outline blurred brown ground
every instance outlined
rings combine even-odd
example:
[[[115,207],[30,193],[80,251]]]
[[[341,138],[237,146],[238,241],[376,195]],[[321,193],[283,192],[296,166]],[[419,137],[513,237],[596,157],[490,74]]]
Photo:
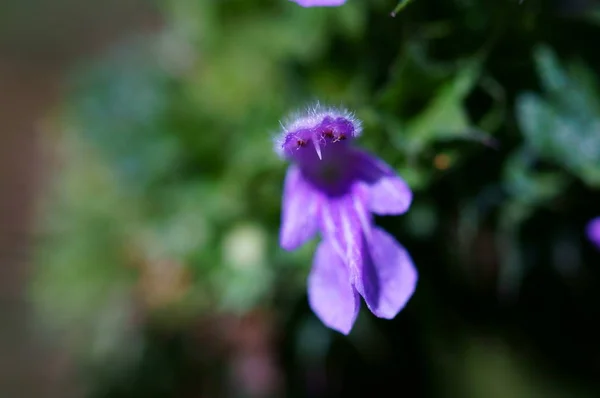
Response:
[[[159,28],[159,19],[153,4],[145,0],[6,0],[0,3],[0,398],[34,398],[79,396],[75,375],[69,365],[68,353],[61,349],[61,343],[43,338],[43,331],[35,330],[32,321],[32,312],[27,300],[27,281],[29,256],[33,242],[32,228],[36,200],[43,186],[43,173],[49,165],[44,160],[40,137],[40,124],[46,114],[60,104],[63,78],[75,64],[102,51],[128,34]]]

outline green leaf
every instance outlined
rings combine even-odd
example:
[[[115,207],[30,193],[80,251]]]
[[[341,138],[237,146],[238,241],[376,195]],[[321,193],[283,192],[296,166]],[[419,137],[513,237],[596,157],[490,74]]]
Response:
[[[419,151],[437,139],[455,137],[468,133],[471,124],[463,105],[464,100],[473,87],[479,76],[480,67],[477,61],[469,61],[452,80],[441,87],[424,111],[420,113],[417,117],[408,123],[406,134],[411,142],[411,147],[415,150]]]
[[[516,103],[516,116],[527,141],[534,149],[540,153],[548,153],[552,151],[552,140],[548,132],[552,130],[554,121],[556,116],[551,108],[537,96],[531,93],[525,93],[518,97]]]
[[[596,81],[586,67],[579,63],[566,70],[562,67],[550,49],[546,47],[539,47],[535,56],[541,80],[548,93],[542,96],[530,93],[521,94],[516,101],[517,120],[527,143],[542,159],[553,162],[569,171],[591,186],[600,186],[600,109]]]

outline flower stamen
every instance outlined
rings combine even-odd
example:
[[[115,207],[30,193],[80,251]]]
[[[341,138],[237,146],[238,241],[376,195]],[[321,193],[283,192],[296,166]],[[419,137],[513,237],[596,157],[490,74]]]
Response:
[[[312,141],[316,152],[320,160],[322,160],[322,156],[320,144],[316,138],[317,137],[313,137]]]
[[[346,138],[347,138],[345,134],[339,134],[338,136],[334,138],[333,143],[335,143],[346,140]]]

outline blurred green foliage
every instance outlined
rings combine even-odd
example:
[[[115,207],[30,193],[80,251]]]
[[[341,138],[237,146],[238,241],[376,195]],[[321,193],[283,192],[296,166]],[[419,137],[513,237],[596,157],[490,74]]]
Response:
[[[581,62],[572,63],[568,71],[562,68],[554,53],[547,47],[538,47],[534,53],[537,69],[546,95],[542,97],[532,93],[525,93],[517,99],[517,116],[526,141],[539,157],[557,163],[591,186],[600,188],[600,100],[598,84],[594,73]]]

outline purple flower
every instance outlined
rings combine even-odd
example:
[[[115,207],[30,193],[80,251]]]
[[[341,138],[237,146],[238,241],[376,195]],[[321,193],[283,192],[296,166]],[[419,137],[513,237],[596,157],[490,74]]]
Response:
[[[331,7],[343,5],[344,4],[346,0],[290,0],[292,1],[303,7],[318,7],[327,6]]]
[[[404,307],[414,292],[417,280],[417,273],[408,252],[386,232],[374,225],[372,213],[382,215],[397,215],[407,211],[412,201],[412,192],[406,183],[384,162],[349,145],[361,132],[360,122],[351,113],[317,105],[304,114],[295,116],[285,125],[275,147],[279,155],[292,162],[287,172],[283,194],[280,245],[287,250],[294,250],[311,238],[319,231],[322,239],[316,251],[311,272],[308,278],[308,300],[312,309],[325,325],[347,335],[350,331],[358,315],[361,295],[370,310],[378,317],[392,319]]]
[[[593,219],[588,223],[587,228],[587,234],[589,239],[599,248],[600,248],[600,217],[598,217]]]

